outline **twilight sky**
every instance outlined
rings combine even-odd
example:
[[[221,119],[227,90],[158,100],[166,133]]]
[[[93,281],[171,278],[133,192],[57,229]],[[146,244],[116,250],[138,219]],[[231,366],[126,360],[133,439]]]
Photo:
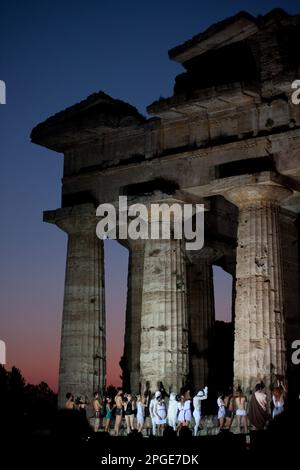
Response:
[[[214,0],[208,2],[192,0],[154,0],[146,2],[134,0],[66,0],[22,1],[11,0],[0,5],[0,79],[7,83],[7,105],[0,105],[0,155],[1,159],[0,184],[1,223],[0,240],[0,338],[6,342],[8,367],[15,365],[20,368],[28,381],[35,383],[43,380],[56,390],[57,382],[66,249],[66,235],[56,227],[42,222],[42,211],[60,207],[60,189],[63,166],[63,156],[29,143],[30,130],[40,121],[100,90],[135,105],[144,115],[146,106],[159,97],[171,95],[175,76],[182,70],[179,65],[169,60],[167,54],[168,49],[186,40],[212,24],[241,10],[247,10],[254,15],[263,14],[275,7],[281,6],[291,13],[300,12],[299,0],[232,1]],[[127,253],[117,242],[105,241],[107,326],[108,332],[108,383],[117,384],[119,375],[118,362],[122,353],[126,297]],[[231,278],[219,269],[215,269],[216,316],[220,319],[229,319]]]

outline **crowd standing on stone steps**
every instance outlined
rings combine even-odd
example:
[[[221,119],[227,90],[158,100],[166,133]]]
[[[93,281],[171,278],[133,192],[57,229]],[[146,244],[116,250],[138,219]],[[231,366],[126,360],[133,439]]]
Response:
[[[146,391],[144,395],[134,395],[130,393],[123,393],[122,388],[118,388],[115,398],[107,397],[101,397],[99,393],[95,392],[92,402],[92,406],[94,414],[92,419],[94,432],[103,431],[118,436],[124,419],[127,435],[134,433],[145,433],[149,431],[145,426],[145,420],[149,417],[151,421],[150,433],[154,436],[162,436],[167,427],[177,433],[184,429],[186,432],[189,428],[196,437],[200,429],[201,419],[201,401],[208,399],[208,387],[206,386],[192,397],[189,389],[177,395],[173,392],[168,395],[163,387],[152,394]],[[239,385],[235,391],[231,388],[219,394],[216,402],[218,409],[217,418],[220,431],[230,430],[235,416],[236,418],[237,432],[247,434],[250,428],[254,430],[264,430],[270,417],[268,402],[264,384],[261,382],[256,385],[249,402]],[[274,419],[284,411],[287,392],[283,382],[278,380],[276,385],[273,389],[271,407],[271,417]],[[68,411],[76,409],[86,415],[87,400],[79,398],[75,400],[72,393],[67,393],[65,407]],[[111,426],[114,419],[113,432]]]

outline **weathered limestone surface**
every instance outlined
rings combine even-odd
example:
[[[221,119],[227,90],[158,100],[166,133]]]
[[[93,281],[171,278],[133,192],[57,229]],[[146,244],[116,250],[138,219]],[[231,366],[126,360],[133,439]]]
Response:
[[[184,252],[181,240],[147,240],[145,246],[141,330],[141,350],[140,363],[142,390],[148,382],[151,389],[155,390],[157,382],[161,381],[167,391],[171,389],[178,392],[185,382],[188,372],[188,326],[186,292],[186,272]]]
[[[66,393],[70,392],[77,396],[86,396],[90,400],[95,390],[102,390],[105,385],[105,312],[104,289],[104,271],[103,242],[97,238],[95,229],[96,223],[94,208],[81,206],[75,210],[59,210],[54,212],[46,213],[45,219],[56,224],[60,228],[68,233],[68,245],[66,270],[61,343],[59,393],[59,407],[64,405]]]
[[[196,390],[203,388],[208,384],[209,369],[213,352],[214,323],[215,321],[214,296],[213,278],[212,263],[210,259],[200,255],[199,258],[192,263],[187,265],[188,289],[189,336],[190,372],[190,380]]]
[[[279,219],[279,202],[287,198],[290,194],[289,190],[280,186],[264,185],[260,186],[250,185],[232,189],[225,194],[227,198],[239,207],[239,219],[236,276],[235,333],[234,362],[234,377],[235,383],[240,385],[249,392],[258,380],[262,380],[269,386],[277,373],[286,376],[285,339],[283,304],[282,257],[280,242]]]

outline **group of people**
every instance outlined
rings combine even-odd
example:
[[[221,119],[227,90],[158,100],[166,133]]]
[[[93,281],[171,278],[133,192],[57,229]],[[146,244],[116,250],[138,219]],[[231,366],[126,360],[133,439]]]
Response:
[[[114,435],[118,436],[120,432],[123,416],[125,419],[127,434],[129,434],[133,431],[142,432],[145,425],[145,419],[149,416],[151,420],[152,433],[155,437],[162,435],[167,425],[177,432],[184,427],[189,427],[193,416],[194,420],[194,435],[197,435],[200,426],[201,416],[201,401],[207,399],[208,395],[208,389],[206,386],[203,390],[199,390],[197,394],[192,398],[189,389],[179,396],[172,392],[168,397],[164,389],[158,390],[152,394],[148,393],[136,395],[128,393],[123,393],[123,389],[119,388],[113,400],[111,397],[101,398],[99,393],[95,391],[92,403],[93,413],[93,427],[95,432],[99,431],[101,419],[103,419],[104,432],[109,432],[112,420],[114,415],[115,420],[114,427]],[[66,403],[65,408],[69,410],[74,409],[81,411],[85,410],[86,402],[83,400],[74,400],[73,394],[69,393],[66,396]]]
[[[248,433],[247,403],[247,397],[243,393],[241,387],[238,387],[234,393],[231,388],[227,392],[220,394],[217,400],[218,410],[218,414],[219,426],[221,430],[226,429],[230,429],[233,421],[234,415],[236,416],[240,434],[243,432]]]
[[[145,420],[149,415],[153,435],[158,436],[162,435],[167,425],[177,432],[184,428],[190,429],[193,420],[193,434],[197,437],[200,426],[201,418],[201,401],[208,399],[208,387],[206,386],[192,397],[188,389],[177,396],[173,391],[168,396],[163,388],[152,394],[149,392],[144,394],[134,395],[130,393],[123,393],[122,388],[118,388],[115,397],[101,398],[98,392],[94,393],[92,404],[93,412],[93,423],[94,431],[99,432],[101,420],[103,418],[103,427],[105,432],[109,434],[113,418],[115,419],[114,426],[114,435],[119,436],[123,417],[125,419],[127,435],[134,431],[141,433],[145,426]],[[217,400],[219,429],[224,430],[230,430],[234,417],[236,417],[239,433],[248,433],[249,425],[258,430],[264,429],[269,417],[267,396],[263,383],[258,383],[255,388],[249,401],[240,386],[234,391],[230,388],[224,393],[219,393]],[[274,418],[284,411],[286,392],[283,382],[278,382],[272,393],[272,417]],[[73,394],[67,393],[66,409],[72,409],[76,408],[80,411],[85,412],[86,400],[78,400],[74,402]]]
[[[234,416],[236,416],[238,428],[240,433],[248,433],[249,425],[255,430],[263,430],[270,416],[268,409],[268,400],[264,384],[261,382],[256,385],[249,403],[245,394],[239,386],[234,393],[231,388],[225,393],[220,394],[217,400],[219,425],[220,429],[230,429],[233,421]],[[274,419],[284,411],[286,396],[286,389],[282,381],[277,381],[277,386],[273,388],[271,407],[271,415]]]
[[[148,394],[135,396],[131,394],[125,393],[119,388],[114,400],[114,405],[109,397],[106,401],[105,430],[108,433],[111,422],[112,412],[114,411],[115,418],[114,435],[119,436],[123,415],[125,418],[127,433],[128,434],[135,430],[142,432],[146,418],[149,414],[151,420],[153,436],[162,434],[167,424],[176,431],[180,430],[182,427],[189,426],[192,419],[191,403],[193,402],[193,414],[195,422],[194,430],[194,434],[197,435],[198,430],[201,418],[201,400],[206,399],[208,395],[208,390],[206,386],[204,390],[200,390],[192,401],[189,391],[179,396],[174,393],[170,393],[168,404],[166,403],[164,390],[158,390],[151,396]],[[99,400],[99,394],[95,393],[93,402],[93,406],[95,414],[94,431],[98,432],[100,424],[100,413],[103,406]]]
[[[156,391],[150,402],[149,411],[152,424],[152,435],[161,435],[163,432],[167,423],[175,431],[180,431],[181,428],[185,427],[189,427],[193,416],[195,424],[194,427],[194,435],[197,435],[201,419],[201,401],[207,399],[208,395],[208,389],[206,386],[203,390],[199,390],[192,400],[189,390],[179,396],[172,392],[169,398],[168,408],[167,408],[163,394],[161,391]]]

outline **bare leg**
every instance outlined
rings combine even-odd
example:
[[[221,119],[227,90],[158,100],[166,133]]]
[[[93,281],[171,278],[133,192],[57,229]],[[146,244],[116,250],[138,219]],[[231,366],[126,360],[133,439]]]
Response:
[[[119,435],[120,427],[122,419],[122,416],[121,415],[117,415],[116,418],[114,432],[115,432],[115,436],[118,436]]]
[[[152,423],[152,433],[154,437],[156,434],[156,427],[155,418],[153,418],[151,419]]]
[[[194,432],[194,436],[197,436],[198,430],[200,424],[200,420],[201,418],[197,416],[198,417],[194,417],[195,421]]]
[[[239,429],[239,433],[242,433],[242,428],[241,423],[242,419],[241,421],[241,416],[237,416],[238,427]]]
[[[226,417],[225,420],[224,430],[225,429],[229,429],[230,425],[230,418]]]
[[[94,432],[97,433],[99,429],[100,425],[100,419],[98,418],[96,418],[94,424]]]
[[[243,416],[242,419],[244,430],[244,431],[247,435],[248,432],[248,429],[247,416]]]
[[[145,423],[138,421],[138,428],[137,426],[138,432],[142,432],[143,428],[143,424]]]
[[[109,432],[109,429],[111,420],[110,419],[106,419],[105,428],[105,432]]]
[[[130,416],[126,415],[125,414],[125,418],[127,430],[127,434],[129,434],[131,430],[130,427]]]
[[[129,416],[130,420],[130,424],[131,430],[134,430],[135,429],[134,420],[134,415],[131,415]]]

